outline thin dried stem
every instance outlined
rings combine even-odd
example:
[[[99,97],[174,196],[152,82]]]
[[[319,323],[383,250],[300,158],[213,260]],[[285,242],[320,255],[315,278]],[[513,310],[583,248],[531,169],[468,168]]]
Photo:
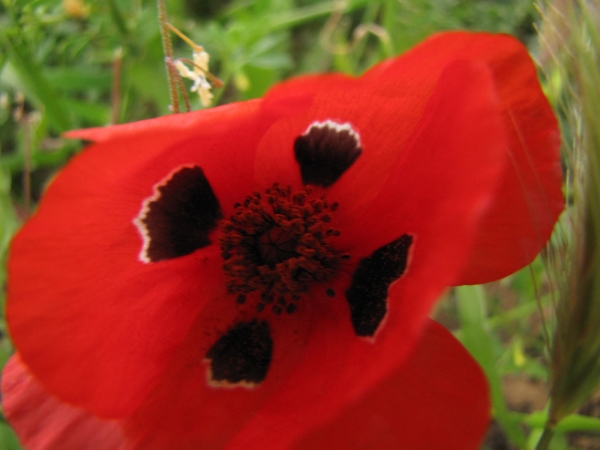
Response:
[[[24,140],[24,159],[23,182],[23,193],[25,205],[25,209],[28,216],[31,211],[31,134],[31,126],[29,114],[24,114],[22,119]]]
[[[186,112],[191,112],[191,106],[189,101],[189,97],[182,79],[177,70],[177,69],[171,60],[167,60],[166,63],[168,67],[171,72],[172,77],[177,81],[179,88],[183,96],[186,107]]]
[[[113,61],[113,77],[112,81],[111,102],[111,113],[110,124],[113,125],[118,123],[119,112],[120,102],[120,97],[122,65],[122,50],[120,47],[115,53],[115,58]]]
[[[162,40],[164,54],[171,102],[171,113],[179,113],[179,103],[176,80],[174,79],[172,70],[170,69],[168,61],[172,61],[173,58],[172,43],[166,16],[166,8],[164,0],[157,0],[158,10],[158,18]]]

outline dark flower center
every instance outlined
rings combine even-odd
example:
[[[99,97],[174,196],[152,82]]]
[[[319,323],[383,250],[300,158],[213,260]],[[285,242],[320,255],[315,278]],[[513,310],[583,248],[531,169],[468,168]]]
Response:
[[[281,226],[275,225],[259,236],[257,242],[258,252],[261,259],[269,268],[274,269],[277,264],[293,257],[297,257],[302,256],[296,250],[298,240],[292,231],[285,229]]]
[[[311,283],[325,281],[333,276],[339,264],[339,255],[330,248],[329,240],[341,233],[330,227],[331,215],[337,208],[337,203],[329,204],[324,197],[312,198],[310,188],[292,194],[291,187],[275,184],[263,194],[256,192],[246,198],[244,202],[234,205],[234,214],[222,223],[221,249],[229,292],[238,294],[238,303],[245,303],[248,292],[259,291],[260,299],[257,305],[258,311],[262,311],[266,304],[273,304],[272,309],[278,315],[284,310],[292,314],[296,309],[295,302],[308,291]]]

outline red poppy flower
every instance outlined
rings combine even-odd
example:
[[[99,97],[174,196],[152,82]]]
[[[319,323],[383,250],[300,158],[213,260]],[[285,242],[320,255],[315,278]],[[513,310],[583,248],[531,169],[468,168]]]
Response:
[[[70,136],[96,142],[71,162],[51,184],[37,213],[14,239],[9,260],[8,321],[20,357],[12,359],[3,376],[4,410],[25,444],[33,448],[107,448],[138,448],[151,449],[178,448],[477,448],[488,422],[487,388],[480,370],[451,335],[426,317],[432,305],[448,285],[494,280],[530,263],[547,239],[562,207],[557,125],[537,82],[535,70],[524,48],[511,37],[451,32],[434,37],[399,58],[378,65],[359,79],[338,75],[305,76],[274,87],[263,99],[127,125],[73,132]]]

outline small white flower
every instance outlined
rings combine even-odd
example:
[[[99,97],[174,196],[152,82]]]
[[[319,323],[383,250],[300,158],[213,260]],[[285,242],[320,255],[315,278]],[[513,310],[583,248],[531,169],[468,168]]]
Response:
[[[212,101],[213,95],[211,92],[211,85],[207,82],[209,81],[204,80],[199,86],[198,91],[199,97],[200,95],[201,102],[203,106],[208,106],[210,105]]]
[[[193,61],[195,65],[195,69],[203,71],[204,73],[208,73],[208,67],[210,55],[202,49],[201,50],[193,52]]]
[[[210,92],[212,87],[207,79],[209,58],[209,54],[199,47],[198,50],[193,52],[193,70],[191,70],[180,60],[175,61],[174,65],[181,76],[193,80],[194,82],[191,89],[192,92],[198,92],[202,105],[206,107],[210,105],[213,97],[212,93]]]
[[[177,59],[174,64],[179,73],[182,77],[194,80],[197,78],[196,74],[192,71],[182,62],[178,60]]]

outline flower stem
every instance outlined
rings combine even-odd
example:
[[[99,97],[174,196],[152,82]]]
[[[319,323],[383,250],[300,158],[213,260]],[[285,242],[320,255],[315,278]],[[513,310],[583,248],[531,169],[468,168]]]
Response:
[[[200,46],[196,44],[189,38],[176,28],[169,23],[165,23],[165,26],[170,30],[176,34],[198,53],[204,49]]]
[[[172,113],[179,113],[179,100],[178,98],[176,81],[173,76],[172,70],[169,66],[169,62],[172,61],[172,45],[170,33],[167,23],[165,0],[157,0],[158,10],[158,18],[162,40],[163,50],[165,56],[167,76],[169,87]]]
[[[542,435],[536,447],[536,450],[547,450],[552,439],[554,435],[554,429],[552,428],[546,427],[544,430]]]

